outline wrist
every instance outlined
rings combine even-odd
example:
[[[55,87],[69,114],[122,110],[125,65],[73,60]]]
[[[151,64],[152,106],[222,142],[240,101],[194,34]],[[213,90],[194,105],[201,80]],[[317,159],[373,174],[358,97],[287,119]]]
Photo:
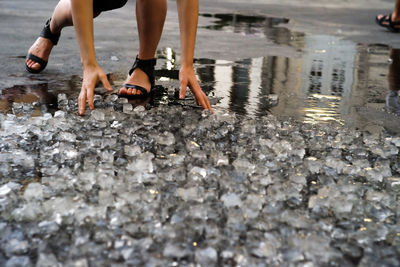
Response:
[[[185,63],[181,63],[181,69],[192,69],[194,68],[193,63],[194,62],[187,62]]]
[[[98,67],[97,61],[86,61],[82,60],[82,67],[84,70],[87,69],[92,69]]]
[[[187,59],[184,55],[183,57],[181,57],[180,61],[181,67],[187,68],[188,67],[193,67],[194,60],[193,57],[188,57]]]
[[[90,55],[86,54],[83,58],[81,55],[81,63],[83,68],[93,68],[98,66],[97,60],[95,55]]]

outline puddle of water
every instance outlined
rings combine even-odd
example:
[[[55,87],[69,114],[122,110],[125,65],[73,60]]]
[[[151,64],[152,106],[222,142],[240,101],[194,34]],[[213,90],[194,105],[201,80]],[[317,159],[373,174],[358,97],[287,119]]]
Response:
[[[285,24],[289,23],[290,20],[286,18],[269,17],[261,16],[249,16],[237,14],[200,14],[201,16],[215,19],[214,24],[205,26],[203,28],[220,31],[235,33],[246,36],[250,35],[254,36],[263,37],[280,45],[286,45],[294,47],[301,51],[303,41],[304,33],[292,31],[282,26]]]
[[[48,91],[48,83],[40,83],[42,84],[24,85],[19,85],[1,90],[0,103],[0,113],[13,113],[13,106],[16,107],[15,103],[25,103],[32,104],[31,108],[33,116],[37,116],[41,115],[42,111],[42,106],[46,106],[50,108],[55,109],[57,105],[57,99],[56,95]]]
[[[40,76],[31,79],[35,84],[18,85],[8,88],[2,89],[0,92],[0,113],[6,114],[7,113],[13,113],[18,116],[22,115],[24,113],[28,113],[34,116],[40,116],[47,112],[53,113],[58,109],[57,96],[60,93],[65,93],[70,98],[77,98],[79,93],[78,89],[81,85],[81,77],[75,75],[66,80],[54,79],[54,81],[50,82],[46,79],[41,80]],[[113,74],[108,74],[107,77],[111,84],[117,79],[117,75]],[[105,90],[101,88],[96,88],[96,92]]]
[[[203,16],[216,18],[215,24],[205,27],[211,30],[233,32],[244,35],[251,35],[263,36],[277,43],[291,46],[302,52],[301,58],[291,58],[279,56],[273,56],[245,59],[233,62],[232,61],[203,59],[196,62],[197,70],[201,83],[212,87],[214,95],[222,98],[218,106],[252,116],[262,115],[270,113],[280,116],[291,116],[308,123],[329,123],[334,122],[358,127],[366,123],[366,118],[357,113],[357,108],[367,106],[378,111],[384,110],[399,114],[400,108],[398,92],[400,85],[400,79],[394,74],[400,71],[400,54],[399,50],[379,45],[358,45],[350,41],[344,40],[334,36],[322,35],[308,35],[294,32],[281,26],[289,20],[283,19],[244,16],[228,14],[219,14],[213,15],[203,14]],[[278,95],[279,103],[275,105],[269,101],[269,95]]]
[[[322,35],[307,35],[295,32],[283,27],[288,19],[271,18],[258,16],[254,17],[228,14],[202,14],[203,16],[215,18],[214,24],[205,27],[210,30],[226,31],[244,35],[255,35],[269,39],[279,44],[290,46],[301,52],[301,56],[296,58],[280,56],[271,56],[231,61],[205,58],[195,59],[195,66],[202,88],[220,102],[214,106],[231,110],[243,115],[260,116],[272,113],[277,116],[290,116],[308,123],[338,123],[361,128],[370,122],[371,117],[375,117],[374,122],[383,121],[383,125],[393,124],[394,118],[386,114],[400,114],[399,92],[400,86],[400,76],[395,74],[400,73],[400,50],[381,45],[361,45],[334,36]],[[144,105],[175,104],[182,104],[177,99],[179,84],[178,80],[179,74],[176,63],[176,54],[170,47],[158,51],[159,64],[155,74],[159,84],[155,91],[155,96],[151,101],[145,100]],[[38,103],[50,106],[55,105],[57,90],[48,90],[49,85],[45,83],[37,85],[19,86],[2,90],[0,112],[11,112],[13,102]],[[125,79],[127,74],[116,74],[108,76],[117,88]],[[74,77],[63,87],[76,88],[78,79]],[[135,101],[134,105],[143,105]],[[61,86],[50,86],[57,89]]]

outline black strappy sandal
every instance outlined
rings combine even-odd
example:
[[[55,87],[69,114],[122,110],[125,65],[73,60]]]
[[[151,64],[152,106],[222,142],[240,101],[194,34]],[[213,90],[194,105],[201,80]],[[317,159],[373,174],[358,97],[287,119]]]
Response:
[[[40,37],[48,39],[56,46],[58,42],[60,37],[60,33],[56,34],[53,34],[50,29],[50,24],[51,18],[46,21],[46,22],[44,27],[41,32]],[[37,70],[31,68],[27,66],[26,62],[25,64],[26,70],[31,73],[35,73],[36,74],[42,71],[47,65],[47,61],[44,60],[30,53],[29,52],[26,58],[31,60],[41,65],[41,67]]]
[[[145,98],[149,96],[152,92],[155,83],[154,70],[156,64],[156,60],[155,58],[146,60],[139,59],[137,55],[135,61],[129,72],[130,76],[136,68],[138,68],[142,70],[148,77],[150,81],[151,85],[150,92],[149,92],[144,88],[140,86],[136,85],[128,84],[123,84],[123,86],[127,89],[134,89],[138,90],[142,92],[142,94],[129,95],[127,94],[120,94],[120,96],[131,98]]]
[[[392,21],[391,14],[389,17],[389,26],[387,28],[391,31],[395,33],[398,33],[400,30],[400,22],[396,22]]]
[[[391,14],[389,15],[383,15],[379,20],[377,15],[376,20],[376,22],[378,25],[388,29],[393,32],[398,33],[396,32],[400,32],[400,22],[392,22]]]
[[[389,24],[390,19],[390,15],[382,15],[382,16],[379,20],[378,16],[380,15],[376,16],[376,22],[378,25],[386,28]]]

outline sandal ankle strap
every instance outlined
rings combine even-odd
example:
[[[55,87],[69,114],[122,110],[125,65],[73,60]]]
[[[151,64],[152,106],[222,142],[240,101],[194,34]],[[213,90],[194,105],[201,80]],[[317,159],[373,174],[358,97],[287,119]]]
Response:
[[[60,33],[56,34],[53,34],[50,29],[50,24],[51,18],[49,18],[46,22],[44,27],[41,32],[40,37],[42,37],[48,39],[55,45],[57,45],[58,42],[61,34]]]
[[[138,54],[132,67],[129,72],[129,75],[131,75],[136,68],[138,68],[145,72],[149,79],[152,86],[154,86],[155,81],[154,74],[154,70],[156,63],[156,58],[145,60],[139,59]]]

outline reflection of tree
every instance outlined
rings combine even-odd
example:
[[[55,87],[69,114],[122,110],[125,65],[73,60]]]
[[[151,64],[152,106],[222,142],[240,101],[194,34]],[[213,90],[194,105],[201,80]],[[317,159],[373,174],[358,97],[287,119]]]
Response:
[[[262,29],[271,29],[275,26],[282,23],[288,23],[289,20],[285,18],[270,18],[262,16],[248,16],[236,14],[202,14],[202,16],[207,17],[212,17],[218,19],[214,25],[206,26],[205,28],[213,30],[223,30],[232,32],[237,33],[241,33],[247,35],[251,35],[264,34]]]
[[[251,59],[246,59],[239,62],[232,67],[233,72],[232,73],[232,83],[230,99],[230,108],[235,111],[242,114],[247,114],[246,107],[247,102],[248,104],[249,91],[249,87],[250,81],[248,68],[244,67],[239,64],[242,64],[248,66],[251,64]]]
[[[199,77],[202,87],[208,86],[213,87],[216,97],[223,97],[227,102],[225,107],[241,114],[247,114],[263,116],[269,113],[271,108],[271,104],[268,98],[270,94],[280,93],[287,90],[287,88],[295,88],[297,76],[293,76],[293,72],[292,59],[284,57],[270,56],[272,57],[264,57],[256,59],[246,59],[234,62],[224,62],[229,65],[219,65],[218,61],[200,60],[196,60],[196,64],[204,61],[205,65],[197,68],[197,73]],[[210,63],[215,61],[215,65]]]
[[[275,66],[276,66],[277,57],[264,57],[261,72],[261,84],[259,94],[258,93],[259,99],[259,103],[257,109],[257,113],[260,115],[266,115],[269,111],[270,107],[270,103],[265,98],[270,94],[274,92],[273,87],[274,89],[274,82],[276,74],[275,72],[276,68]]]
[[[196,72],[199,77],[200,81],[208,86],[210,86],[214,87],[215,83],[215,65],[216,61],[215,60],[207,59],[196,59],[196,61],[195,62],[199,64],[208,64],[203,67],[197,69]]]

